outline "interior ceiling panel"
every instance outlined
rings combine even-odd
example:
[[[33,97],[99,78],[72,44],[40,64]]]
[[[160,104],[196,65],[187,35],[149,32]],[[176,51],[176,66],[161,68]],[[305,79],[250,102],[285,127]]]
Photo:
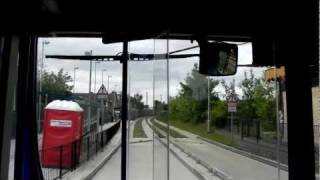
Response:
[[[259,2],[239,2],[189,3],[185,1],[178,3],[162,1],[158,3],[146,2],[120,2],[112,3],[95,0],[42,0],[28,1],[23,4],[17,0],[12,0],[12,6],[5,9],[9,12],[15,11],[22,14],[17,23],[13,23],[12,26],[2,26],[1,31],[16,32],[25,32],[29,31],[34,32],[43,36],[57,36],[98,37],[107,37],[109,43],[125,39],[131,40],[149,38],[156,36],[164,32],[169,32],[171,38],[182,38],[202,34],[207,35],[216,40],[241,41],[253,41],[254,61],[254,65],[259,66],[272,65],[272,40],[275,36],[280,37],[288,32],[285,31],[290,9],[288,5],[283,6],[278,2],[269,1]]]

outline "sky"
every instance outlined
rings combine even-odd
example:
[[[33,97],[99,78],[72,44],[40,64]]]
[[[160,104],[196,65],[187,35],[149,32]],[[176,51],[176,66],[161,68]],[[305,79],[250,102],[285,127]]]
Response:
[[[169,96],[176,96],[180,89],[179,82],[184,82],[187,75],[193,67],[199,61],[198,57],[183,59],[173,59],[169,60],[169,83],[167,83],[167,60],[136,62],[129,62],[128,67],[128,88],[131,95],[138,93],[143,94],[143,101],[152,106],[153,92],[153,75],[155,79],[155,99],[165,101],[167,97],[167,86],[169,84]],[[86,51],[92,51],[92,55],[115,55],[122,51],[122,43],[108,44],[103,44],[101,38],[40,38],[38,42],[38,58],[40,63],[42,58],[42,49],[45,55],[84,55]],[[61,68],[75,80],[75,93],[89,93],[90,61],[53,59],[43,58],[44,70],[56,72]],[[102,71],[105,70],[103,73],[103,82],[108,90],[108,75],[109,77],[109,91],[114,91],[121,92],[122,82],[122,64],[118,61],[107,61],[109,62],[92,63],[91,92],[97,92],[102,83]],[[167,50],[172,51],[198,45],[195,42],[191,43],[190,41],[182,40],[169,40],[169,48],[166,40],[155,40],[154,39],[129,42],[129,53],[166,53]],[[235,76],[213,77],[210,78],[221,80],[223,79],[230,83],[234,78],[237,85],[239,84],[244,77],[244,72],[252,69],[256,77],[261,77],[265,68],[259,68],[239,67]],[[238,64],[252,64],[252,48],[251,43],[238,45]],[[181,53],[199,53],[199,48],[195,48]],[[223,93],[222,86],[218,86],[216,90]],[[237,87],[236,92],[241,96],[241,90]],[[42,41],[48,41],[48,44],[43,44]],[[79,68],[74,72],[75,66]],[[74,81],[69,84],[73,85]],[[148,98],[145,97],[148,93]]]

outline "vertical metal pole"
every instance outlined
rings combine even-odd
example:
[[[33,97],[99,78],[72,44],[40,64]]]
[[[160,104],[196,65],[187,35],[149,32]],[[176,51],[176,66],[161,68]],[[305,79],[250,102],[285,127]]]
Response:
[[[233,112],[231,112],[231,124],[230,122],[231,130],[231,139],[233,142],[233,120],[234,116],[233,118]]]
[[[59,178],[62,179],[62,175],[63,161],[63,145],[61,145],[59,149],[60,154],[58,155],[60,155],[59,158]]]
[[[127,168],[128,168],[127,171],[127,177],[130,177],[129,161],[130,147],[129,147],[131,131],[131,121],[132,119],[130,118],[134,117],[134,115],[132,116],[130,112],[131,110],[130,106],[131,102],[131,74],[130,67],[129,67],[128,68],[128,97],[129,97],[127,105],[128,109],[128,118],[127,116],[128,120],[127,118],[128,123],[126,124],[128,124],[127,137],[127,157],[126,155],[127,161],[127,165],[128,163]],[[128,65],[129,66],[129,63]]]
[[[153,116],[155,119],[155,59],[153,62],[153,77],[152,81],[153,85],[153,92],[152,90],[153,96],[152,94],[153,102]],[[153,145],[152,152],[152,178],[153,176],[152,180],[154,180],[154,172],[155,168],[154,163],[155,163],[154,158],[155,160],[155,154],[154,147],[155,145],[154,140],[155,138],[154,131],[152,131],[153,133],[153,137],[152,141]],[[154,48],[153,53],[155,54],[156,41],[154,38]]]
[[[99,132],[99,126],[100,112],[101,112],[99,107],[97,107],[97,110],[96,115],[97,113],[96,120],[96,128],[95,130],[98,134]]]
[[[319,130],[320,126],[320,121],[318,118],[318,126],[316,130],[317,134],[316,132],[316,137],[314,137],[317,141],[318,145],[318,169],[319,167],[318,171],[319,177],[320,175],[320,134]],[[319,57],[318,64],[318,88],[320,88],[320,59]],[[320,20],[320,8],[319,6],[318,13],[318,17]],[[320,37],[318,40],[318,44],[320,44]],[[318,50],[320,53],[320,47],[319,45]],[[320,99],[318,97],[318,103]],[[320,3],[317,4],[320,6]],[[316,166],[317,164],[315,164],[315,168]],[[283,122],[285,122],[284,119]],[[320,110],[319,108],[318,111]]]
[[[103,145],[103,133],[102,135],[103,129],[104,113],[105,109],[103,101],[103,99],[101,99],[101,115],[100,130],[101,144],[102,147]]]
[[[96,155],[98,152],[98,137],[99,139],[98,134],[95,135],[95,139],[96,151]]]
[[[8,62],[1,65],[0,71],[7,68],[8,72],[1,75],[2,78],[1,83],[1,89],[3,93],[1,93],[0,98],[1,99],[0,104],[1,107],[7,107],[0,113],[0,117],[2,125],[2,133],[1,131],[2,144],[0,149],[2,157],[0,161],[0,179],[8,179],[9,166],[8,165],[10,161],[10,148],[11,136],[14,129],[12,128],[15,117],[13,113],[16,111],[16,98],[17,94],[16,93],[18,70],[18,54],[19,40],[18,36],[13,36],[8,37],[4,37],[0,38],[0,48],[2,51],[0,58],[2,62]],[[37,106],[37,110],[39,110],[39,106]]]
[[[276,93],[276,120],[277,136],[277,149],[276,147],[277,155],[277,168],[278,176],[278,180],[280,180],[280,134],[279,117],[279,93],[278,82],[279,81],[275,80],[275,84],[276,88],[275,87]],[[276,67],[275,70],[275,78],[277,77],[276,74]]]
[[[231,112],[231,120],[230,124],[231,130],[231,138],[233,142],[233,120],[234,122],[233,112]],[[233,79],[232,88],[232,96],[235,96],[235,79]]]
[[[89,81],[89,94],[88,98],[89,96],[89,100],[88,115],[88,121],[90,129],[91,127],[91,123],[92,125],[91,118],[91,103],[92,105],[91,98],[92,100],[91,95],[91,85],[92,69],[92,60],[90,60],[90,66]]]
[[[113,77],[108,75],[108,80],[107,89],[109,93],[109,78]]]
[[[38,112],[38,130],[40,133],[40,126],[41,122],[40,124],[41,118],[41,113],[42,105],[41,107],[42,95],[42,82],[41,84],[43,70],[44,56],[44,39],[42,42],[42,52],[41,57],[42,55],[41,60],[40,68],[39,79],[39,97]]]
[[[167,180],[171,179],[170,178],[170,163],[169,158],[170,150],[169,148],[170,144],[169,137],[170,131],[170,127],[169,110],[169,106],[170,108],[169,103],[170,93],[169,89],[170,91],[169,76],[169,39],[167,39],[167,124],[168,122],[167,127],[168,128],[167,135],[167,145],[168,143],[167,150]]]
[[[105,70],[102,70],[102,85],[104,83],[103,80],[103,71]]]
[[[241,130],[240,128],[241,132],[241,140],[243,140],[243,130],[244,132],[243,125],[243,119],[242,118],[240,119],[239,120],[241,124],[240,127],[241,125]]]
[[[96,66],[97,62],[95,62],[95,72],[94,85],[94,93],[96,93]]]
[[[210,81],[208,80],[210,80],[208,76],[207,79],[207,87],[208,91],[207,89],[208,93],[207,92],[208,96],[208,112],[207,117],[208,115],[207,124],[207,132],[210,133],[210,91],[209,93],[210,89],[209,85]]]
[[[127,112],[128,108],[127,103],[127,80],[128,60],[128,42],[126,41],[124,42],[123,43],[123,56],[122,61],[123,65],[122,74],[123,77],[122,82],[122,109],[121,113],[122,119],[122,130],[121,157],[121,180],[126,180],[127,176],[127,163],[126,159],[127,155],[127,149],[126,143],[127,145],[127,138],[126,140],[127,134]]]
[[[90,138],[88,135],[87,140],[87,160],[89,160],[90,156],[90,139],[88,138]]]
[[[317,133],[318,141],[317,139],[318,147],[318,159],[319,157],[318,161],[319,175],[320,177],[320,135],[319,130],[320,126],[320,122],[318,122],[318,126],[316,131]],[[319,79],[320,81],[320,78]],[[320,83],[319,84],[320,86]]]
[[[74,70],[74,75],[73,88],[73,93],[75,93],[75,79],[76,81],[75,72],[75,67]]]
[[[260,135],[260,120],[257,119],[255,122],[256,122],[256,139],[257,145],[259,143]]]
[[[146,105],[148,105],[148,92],[146,90]]]

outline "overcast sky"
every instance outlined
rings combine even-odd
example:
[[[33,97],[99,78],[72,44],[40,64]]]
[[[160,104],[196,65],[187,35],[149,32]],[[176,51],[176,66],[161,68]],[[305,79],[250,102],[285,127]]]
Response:
[[[130,83],[130,94],[139,93],[144,95],[143,101],[146,101],[145,96],[148,92],[148,104],[152,106],[153,72],[155,76],[155,97],[156,99],[165,101],[167,96],[166,65],[166,60],[154,62],[153,61],[137,62],[129,62],[128,71]],[[122,43],[110,44],[103,44],[100,38],[43,38],[39,39],[38,54],[39,61],[42,56],[42,43],[44,39],[50,43],[44,46],[44,55],[84,55],[85,51],[92,51],[93,55],[115,55],[122,51]],[[79,92],[84,93],[89,92],[90,61],[70,60],[44,59],[44,70],[56,72],[62,68],[74,79],[74,67],[79,67],[76,71],[75,92]],[[106,70],[103,74],[103,82],[107,88],[108,76],[113,76],[109,78],[109,91],[121,92],[122,66],[118,61],[112,62],[108,62],[92,63],[92,82],[91,91],[98,90],[102,83],[102,69]],[[189,58],[187,59],[180,59],[170,60],[169,66],[170,88],[170,96],[175,96],[180,89],[179,82],[183,82],[195,63],[198,63],[198,58]],[[134,53],[165,53],[167,50],[167,40],[143,40],[129,43],[129,52]],[[239,57],[238,64],[252,64],[252,51],[251,42],[238,46]],[[195,41],[192,45],[191,41],[169,40],[169,51],[172,51],[197,45]],[[244,77],[244,71],[249,71],[249,67],[239,67],[236,76],[216,77],[211,78],[229,81],[235,80],[237,85]],[[258,77],[262,76],[264,68],[253,68],[254,74]],[[182,53],[198,53],[200,49],[196,48]],[[237,89],[237,93],[241,94],[241,90]],[[222,91],[221,86],[217,90]],[[96,90],[94,88],[96,83]]]

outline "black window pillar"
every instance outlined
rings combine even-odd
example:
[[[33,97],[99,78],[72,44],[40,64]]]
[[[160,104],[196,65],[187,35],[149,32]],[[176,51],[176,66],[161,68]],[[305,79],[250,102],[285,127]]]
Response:
[[[16,141],[15,160],[14,179],[17,180],[25,179],[36,180],[42,180],[43,178],[39,159],[38,150],[37,130],[36,117],[36,69],[37,65],[36,56],[37,47],[36,45],[37,41],[36,37],[29,34],[20,35],[19,54],[18,81],[17,88],[17,122]]]
[[[122,109],[121,114],[122,128],[121,157],[121,180],[126,180],[127,176],[127,115],[128,111],[127,96],[127,81],[128,61],[128,42],[126,41],[127,42],[123,42],[123,53],[122,57],[121,62],[123,65],[122,72],[123,70],[122,77]]]

